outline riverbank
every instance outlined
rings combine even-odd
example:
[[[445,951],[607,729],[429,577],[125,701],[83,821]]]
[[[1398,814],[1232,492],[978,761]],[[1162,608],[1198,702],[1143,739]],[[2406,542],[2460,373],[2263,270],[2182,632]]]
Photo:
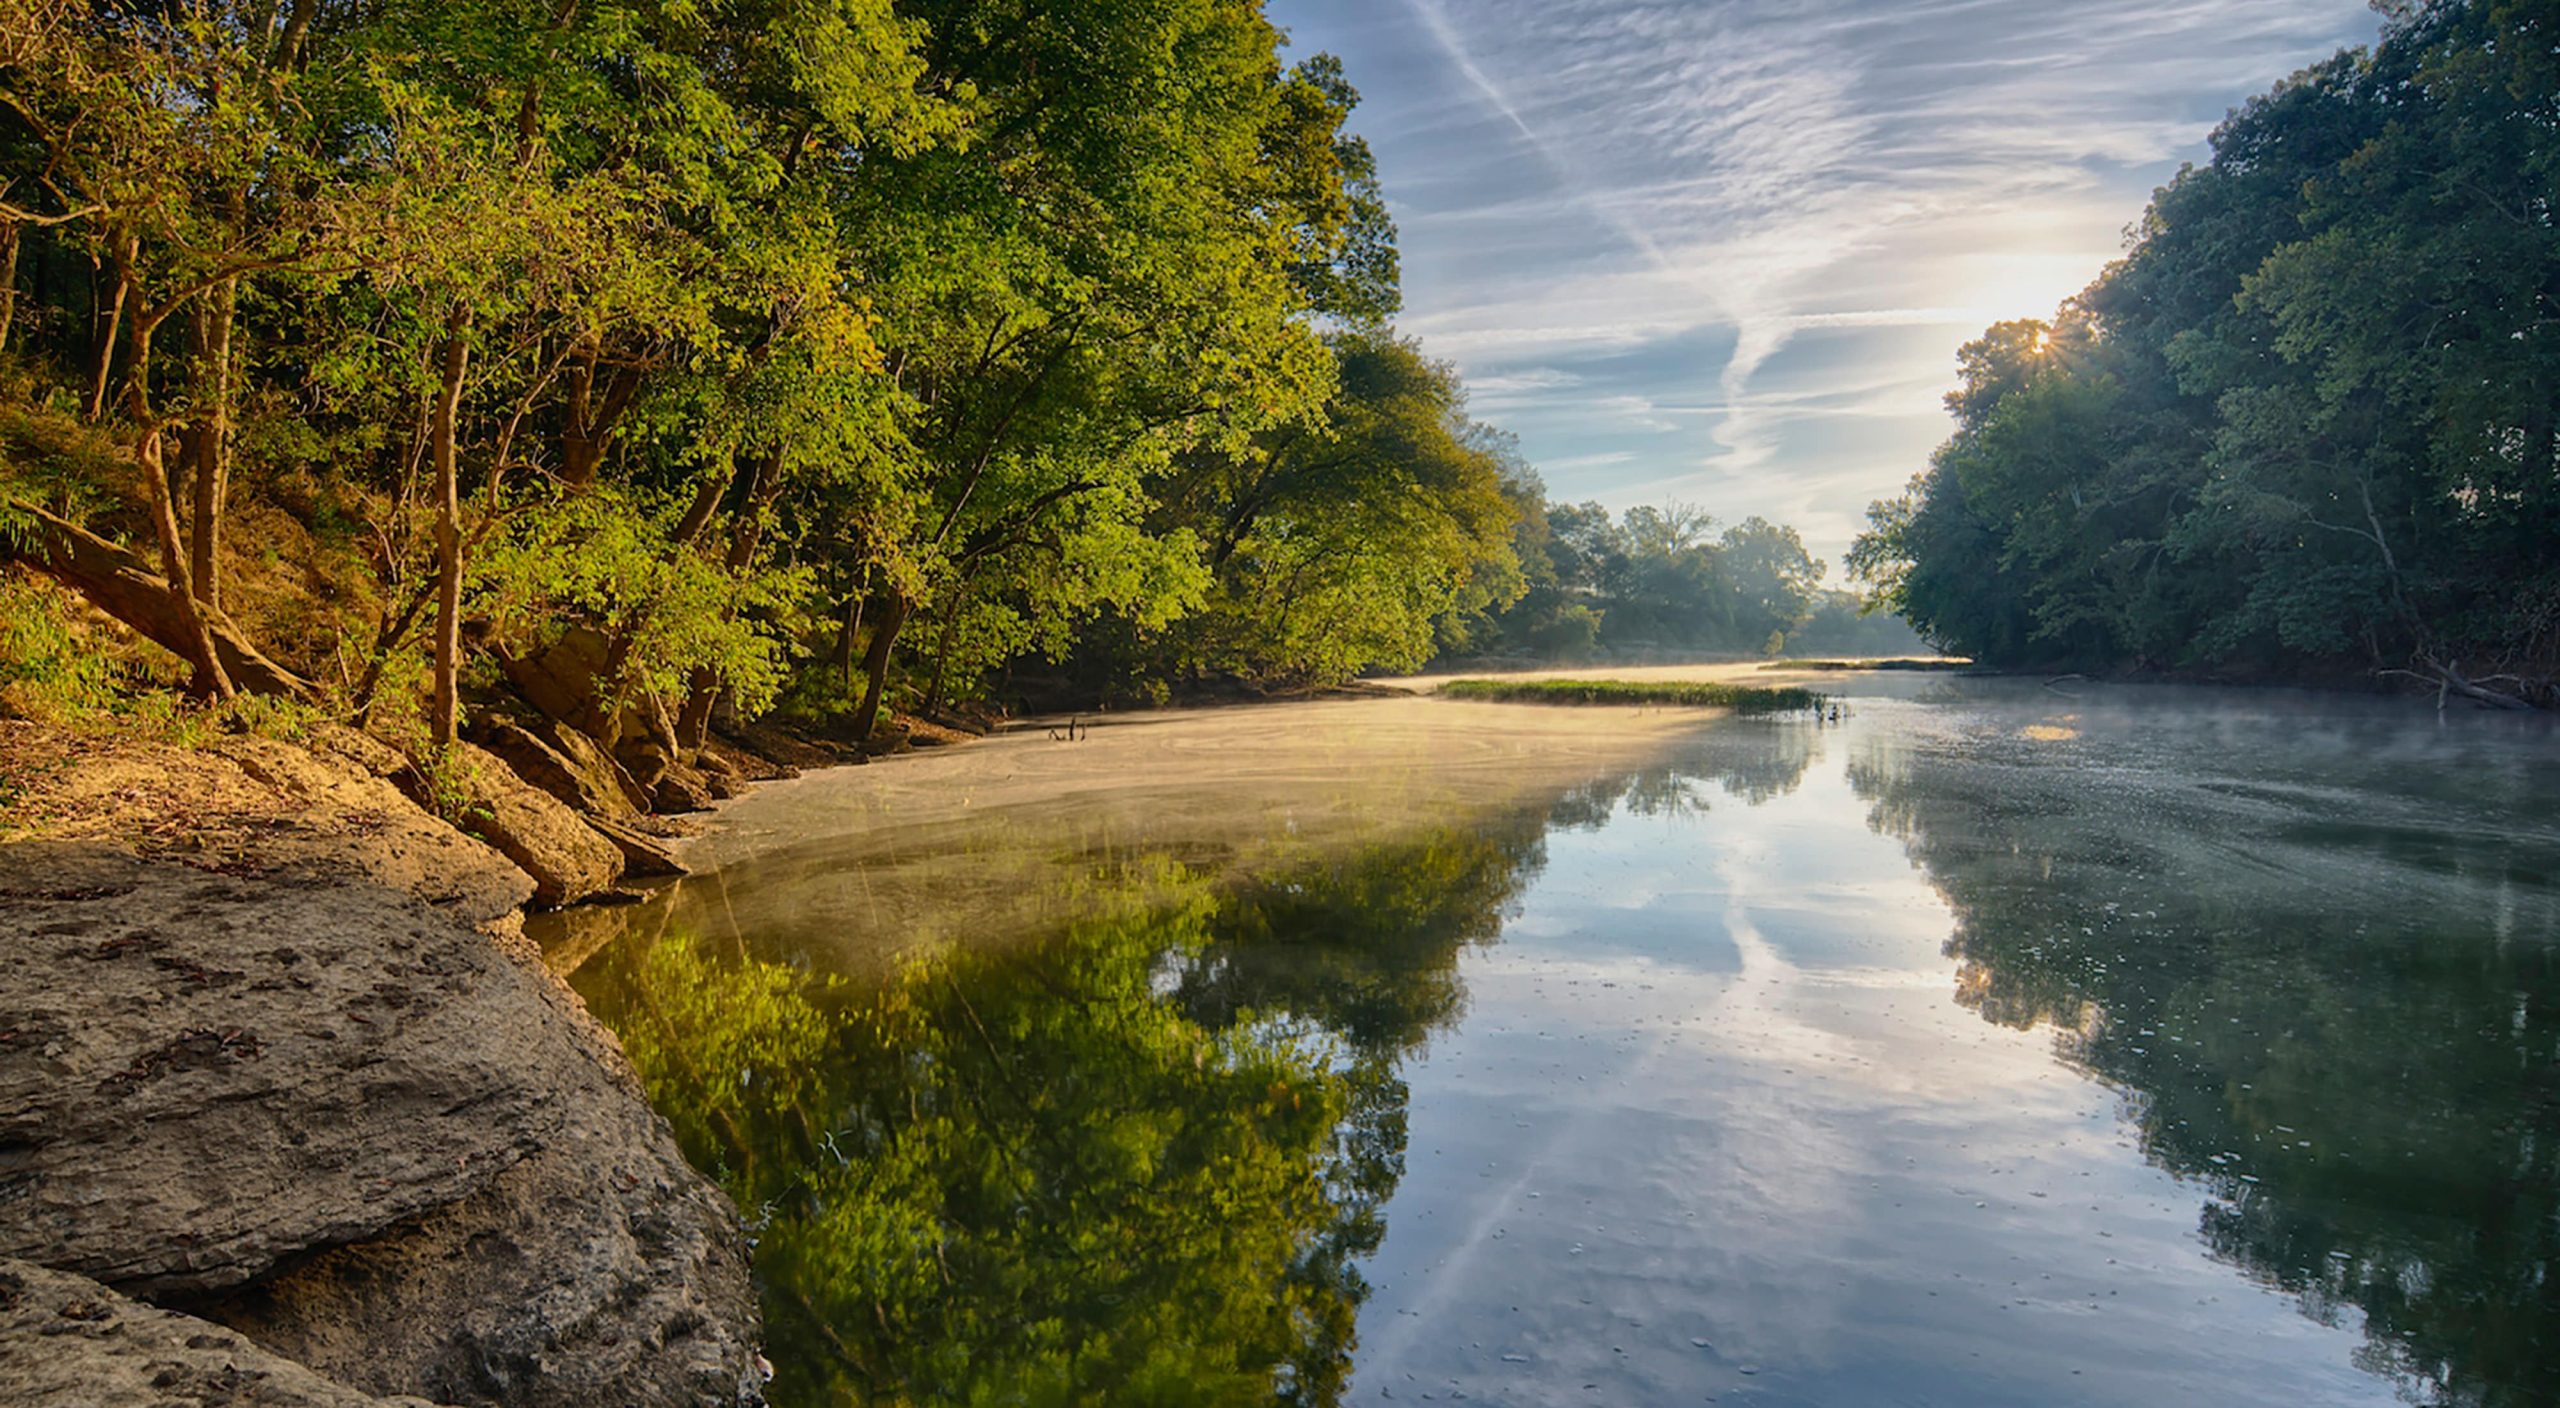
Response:
[[[366,734],[317,724],[284,737],[0,723],[0,1110],[0,1317],[0,1399],[82,1403],[167,1369],[166,1343],[195,1341],[277,1401],[490,1404],[760,1403],[762,1330],[737,1207],[685,1161],[620,1048],[560,977],[634,918],[689,896],[739,906],[728,872],[749,854],[817,849],[870,899],[972,865],[988,873],[981,935],[1029,931],[1054,855],[1006,857],[969,819],[1015,802],[1075,811],[1093,826],[1086,865],[1173,827],[1206,865],[1241,873],[1366,835],[1344,816],[1456,817],[1599,770],[1636,765],[1696,719],[1695,713],[1471,708],[1463,742],[1418,765],[1413,740],[1446,730],[1445,706],[1388,686],[1285,709],[1214,708],[1090,716],[1065,731],[1035,720],[957,749],[967,733],[911,723],[902,737],[923,750],[853,786],[821,770],[870,760],[847,748],[760,730],[711,747],[651,791],[692,805],[674,817],[632,803],[612,766],[579,755],[575,733],[535,718],[482,720],[466,767],[436,781]],[[1217,818],[1156,805],[1145,780],[1207,755],[1261,779],[1257,802]],[[636,893],[624,881],[715,871]],[[550,961],[525,932],[529,905]]]
[[[1092,887],[1171,858],[1191,878],[1222,882],[1304,866],[1420,828],[1458,824],[1563,792],[1586,780],[1646,768],[1687,735],[1729,714],[1709,709],[1562,709],[1526,704],[1467,704],[1384,688],[1358,697],[1092,714],[1030,719],[968,745],[918,753],[853,774],[819,771],[756,787],[722,807],[677,851],[692,874],[651,890],[641,905],[573,909],[535,916],[528,925],[556,972],[573,973],[631,931],[784,932],[804,936],[847,970],[885,969],[922,945],[998,950],[1053,929]],[[902,918],[927,894],[943,919],[929,936],[912,932]],[[1220,789],[1203,791],[1200,776],[1220,777]]]
[[[319,730],[298,741],[233,736],[187,746],[0,721],[0,939],[0,1400],[37,1403],[125,1402],[115,1385],[201,1371],[233,1394],[174,1401],[546,1405],[759,1404],[761,1328],[737,1209],[684,1161],[613,1038],[543,966],[521,932],[520,910],[548,881],[412,801],[399,754],[348,730]],[[560,816],[482,779],[494,804],[511,815]]]

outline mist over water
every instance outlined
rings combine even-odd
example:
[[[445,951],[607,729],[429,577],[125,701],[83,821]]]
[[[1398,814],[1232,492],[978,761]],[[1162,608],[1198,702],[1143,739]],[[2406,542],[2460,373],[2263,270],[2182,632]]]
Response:
[[[2560,1398],[2560,1167],[2559,740],[2541,723],[2293,695],[1905,677],[1854,678],[1842,723],[1379,701],[1138,717],[1071,744],[1030,736],[766,789],[725,813],[707,848],[720,866],[599,934],[550,935],[689,1146],[759,1220],[778,1400],[1035,1401],[2151,1404],[2166,1402],[2541,1404]]]

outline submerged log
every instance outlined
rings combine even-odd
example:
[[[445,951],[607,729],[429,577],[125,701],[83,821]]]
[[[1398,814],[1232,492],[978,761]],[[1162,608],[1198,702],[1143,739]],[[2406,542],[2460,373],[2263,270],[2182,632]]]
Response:
[[[186,604],[174,595],[166,579],[150,570],[141,557],[38,507],[13,500],[9,508],[31,520],[30,530],[20,537],[0,536],[0,558],[20,561],[71,588],[99,610],[184,659],[195,658]],[[222,670],[234,686],[245,691],[307,699],[316,694],[313,685],[263,654],[225,613],[207,604],[198,604]]]

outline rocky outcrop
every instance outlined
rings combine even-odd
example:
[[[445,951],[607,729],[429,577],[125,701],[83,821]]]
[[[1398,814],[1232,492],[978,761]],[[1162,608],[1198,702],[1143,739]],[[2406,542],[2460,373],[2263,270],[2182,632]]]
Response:
[[[237,1333],[197,1319],[136,1302],[85,1278],[18,1261],[0,1260],[0,1401],[23,1408],[96,1408],[97,1404],[158,1408],[436,1408],[426,1400],[413,1397],[378,1397],[357,1391],[257,1346]]]
[[[667,771],[681,762],[681,753],[675,741],[671,722],[658,710],[647,729],[626,730],[612,749],[613,758],[651,798],[655,807],[665,810],[658,789]]]
[[[419,808],[409,797],[417,778],[404,755],[352,729],[315,730],[301,745],[252,737],[226,738],[195,748],[131,743],[104,745],[72,738],[7,737],[11,751],[44,746],[57,766],[17,774],[30,781],[0,824],[15,822],[60,840],[95,839],[123,849],[173,852],[199,867],[251,876],[316,867],[361,874],[477,926],[510,918],[533,893],[533,881],[508,859]],[[30,726],[0,721],[0,730],[31,735]]]
[[[718,739],[707,741],[698,752],[698,763],[707,772],[725,772],[746,783],[785,779],[798,776],[800,769],[785,761]],[[757,737],[803,750],[810,747],[775,728],[757,731]],[[842,760],[830,755],[822,755],[816,766],[828,766]]]
[[[446,911],[323,861],[287,861],[256,871],[132,856],[97,844],[25,843],[0,848],[0,1252],[77,1273],[231,1327],[350,1391],[332,1403],[405,1392],[471,1405],[746,1404],[758,1401],[759,1325],[742,1231],[724,1196],[685,1164],[614,1044],[517,934],[470,929]]]
[[[655,878],[682,876],[690,872],[665,839],[643,830],[637,822],[589,815],[586,822],[621,852],[625,876]]]
[[[456,773],[465,794],[459,821],[462,828],[497,849],[533,879],[533,901],[548,906],[569,905],[610,889],[622,875],[622,852],[561,801],[520,778],[506,763],[472,744],[456,743],[460,764]]]
[[[238,1286],[310,1250],[373,1237],[400,1221],[477,1194],[516,1163],[571,1136],[579,1097],[599,1094],[604,1082],[562,1013],[496,944],[410,898],[313,864],[257,873],[150,862],[95,846],[30,842],[0,850],[0,1102],[0,1254],[35,1259],[146,1295]]]
[[[686,1166],[656,1116],[634,1099],[593,1103],[595,1115],[564,1140],[504,1172],[479,1194],[419,1218],[392,1237],[327,1252],[208,1311],[261,1343],[361,1389],[412,1390],[461,1402],[572,1408],[759,1402],[758,1336],[744,1235],[724,1197]]]
[[[495,718],[473,728],[471,740],[505,763],[518,777],[584,815],[628,818],[645,810],[646,799],[619,766],[594,741],[578,731],[546,720],[536,726]]]
[[[601,632],[583,626],[570,628],[543,649],[530,655],[501,657],[502,671],[512,686],[540,713],[576,728],[608,747],[618,740],[619,724],[618,714],[603,703],[600,682],[610,662],[610,642]]]
[[[700,770],[679,762],[673,762],[663,769],[654,789],[656,811],[673,814],[708,810],[717,797],[709,780]]]
[[[707,748],[696,752],[695,767],[711,796],[718,800],[728,800],[743,795],[749,781],[725,758]]]
[[[519,695],[543,715],[566,726],[546,741],[566,753],[577,747],[566,735],[576,731],[594,744],[632,787],[635,802],[644,806],[656,803],[658,786],[667,769],[683,760],[672,720],[651,695],[618,701],[611,698],[612,646],[607,636],[587,626],[571,627],[544,648],[527,656],[502,658],[502,670]]]
[[[725,750],[750,778],[797,776],[802,770],[860,764],[869,761],[851,744],[801,734],[770,723],[740,723],[734,724],[725,735],[711,740],[707,746]]]

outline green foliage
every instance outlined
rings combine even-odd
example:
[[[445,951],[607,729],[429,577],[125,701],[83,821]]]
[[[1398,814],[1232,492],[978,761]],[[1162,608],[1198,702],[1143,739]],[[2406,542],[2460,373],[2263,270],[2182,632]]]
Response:
[[[124,682],[109,655],[90,640],[71,600],[54,585],[0,570],[0,712],[41,721],[74,719],[111,710],[121,701]]]
[[[460,827],[470,818],[486,788],[480,777],[480,756],[460,748],[437,748],[419,739],[408,751],[422,787],[418,800],[437,816]]]
[[[813,579],[810,570],[776,565],[738,572],[671,537],[676,508],[649,509],[622,491],[601,487],[581,496],[546,496],[512,515],[474,564],[473,598],[477,611],[506,637],[529,644],[546,641],[559,621],[610,621],[627,655],[617,687],[629,695],[679,696],[695,671],[708,671],[748,714],[760,713],[776,699],[786,679],[785,642],[796,625]]]
[[[102,507],[108,489],[122,478],[124,453],[101,428],[84,423],[55,398],[36,398],[22,369],[0,364],[0,546],[23,546],[31,522],[23,507],[29,504],[78,519]]]
[[[1539,501],[1523,519],[1525,588],[1514,607],[1495,616],[1469,645],[1475,653],[1570,659],[1600,653],[1773,654],[1827,603],[1820,584],[1825,564],[1809,555],[1795,530],[1754,517],[1716,534],[1712,516],[1688,505],[1638,506],[1616,519],[1600,504],[1545,504],[1533,483],[1529,488]]]
[[[1902,498],[1877,503],[1849,562],[1881,606],[1904,615],[1937,645],[1987,661],[2306,669],[2464,661],[2535,693],[2560,669],[2560,605],[2547,551],[2560,527],[2560,235],[2547,215],[2555,156],[2549,19],[2526,6],[2445,0],[2396,12],[2375,50],[2340,54],[2241,108],[2215,133],[2212,165],[2186,171],[2156,195],[2124,257],[2048,323],[2002,323],[1963,350],[1956,433]]]
[[[1753,686],[1712,682],[1641,682],[1594,680],[1508,679],[1459,679],[1442,684],[1436,692],[1444,697],[1484,702],[1517,702],[1580,705],[1658,706],[1727,708],[1741,714],[1766,714],[1817,710],[1826,702],[1826,697],[1802,688]]]
[[[0,714],[73,729],[194,746],[220,736],[245,735],[300,742],[327,718],[321,706],[289,698],[242,696],[226,701],[190,702],[171,695],[149,673],[142,658],[107,634],[105,623],[65,589],[48,580],[0,568]]]
[[[1465,417],[1456,373],[1390,332],[1339,333],[1329,340],[1340,381],[1318,416],[1271,431],[1240,449],[1201,453],[1187,465],[1172,511],[1203,539],[1217,586],[1205,609],[1179,632],[1169,647],[1182,668],[1285,682],[1339,682],[1370,668],[1417,669],[1456,621],[1512,600],[1520,588],[1513,534],[1518,508],[1507,493],[1505,447]]]
[[[1456,376],[1394,333],[1398,257],[1373,155],[1347,124],[1359,98],[1330,55],[1282,63],[1282,37],[1253,0],[1113,0],[1063,9],[1031,0],[734,0],[563,7],[505,0],[304,8],[219,1],[174,12],[40,0],[0,14],[0,170],[21,270],[11,329],[33,376],[0,426],[0,534],[21,500],[78,508],[134,499],[155,456],[175,490],[177,552],[266,602],[236,610],[280,659],[342,695],[344,711],[399,731],[430,689],[443,473],[456,483],[466,693],[504,688],[492,663],[584,626],[612,643],[615,688],[699,722],[721,696],[737,708],[844,706],[848,659],[882,665],[863,693],[940,702],[1040,658],[1069,661],[1091,694],[1146,695],[1210,674],[1301,684],[1521,639],[1572,652],[1697,611],[1682,591],[1712,579],[1717,636],[1755,645],[1794,626],[1817,567],[1786,531],[1749,523],[1718,545],[1648,543],[1622,612],[1546,574],[1543,491],[1504,437],[1467,418]],[[291,513],[310,551],[223,530],[226,493]]]

